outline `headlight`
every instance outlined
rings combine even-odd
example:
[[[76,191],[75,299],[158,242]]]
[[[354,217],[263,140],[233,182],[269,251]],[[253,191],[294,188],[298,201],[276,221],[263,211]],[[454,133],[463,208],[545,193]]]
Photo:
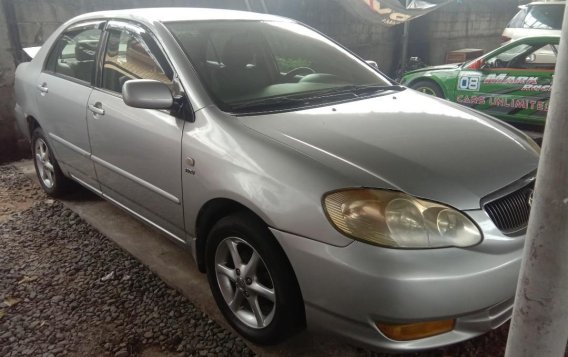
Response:
[[[460,212],[448,206],[416,198],[400,192],[385,190],[363,189],[348,189],[330,193],[325,196],[323,202],[324,210],[331,222],[338,231],[354,239],[372,244],[400,248],[415,248],[464,247],[475,245],[482,241],[482,235],[479,229],[470,219]]]

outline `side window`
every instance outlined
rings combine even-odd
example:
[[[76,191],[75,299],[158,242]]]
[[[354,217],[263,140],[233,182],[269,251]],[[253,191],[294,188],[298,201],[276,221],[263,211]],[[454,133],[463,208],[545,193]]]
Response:
[[[101,37],[102,31],[97,28],[84,29],[72,30],[65,32],[55,45],[48,59],[46,69],[55,73],[77,79],[86,82],[91,83],[94,74],[97,48]]]
[[[513,18],[506,27],[510,28],[522,28],[524,23],[524,20],[527,15],[527,9],[525,8],[526,9],[521,9]]]
[[[556,63],[558,51],[557,45],[546,45],[534,51],[530,54],[523,58],[523,62],[521,65],[525,68],[529,69],[542,70],[547,70],[554,71]]]
[[[109,36],[105,54],[102,78],[102,88],[118,93],[122,93],[122,87],[125,82],[132,79],[153,79],[164,83],[171,87],[173,86],[171,76],[168,76],[152,52],[144,41],[139,35],[128,30],[111,30]]]
[[[556,55],[558,51],[556,45],[533,45],[521,44],[495,56],[495,57],[488,59],[486,62],[485,68],[499,69],[527,69],[554,70],[556,62]]]

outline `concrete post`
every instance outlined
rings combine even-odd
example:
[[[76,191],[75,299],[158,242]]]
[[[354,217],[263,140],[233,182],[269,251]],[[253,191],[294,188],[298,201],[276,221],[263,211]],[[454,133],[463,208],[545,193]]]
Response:
[[[408,49],[409,35],[409,31],[410,21],[406,21],[403,25],[402,47],[401,56],[402,54],[401,62],[400,67],[401,65],[401,78],[404,73],[405,73],[408,59]],[[411,0],[406,0],[406,8],[408,8],[410,1]]]
[[[536,183],[536,187],[525,245],[523,261],[517,289],[516,298],[506,351],[506,357],[559,357],[564,356],[568,339],[568,139],[568,101],[566,97],[568,90],[568,6],[565,13],[564,21],[551,98],[544,136],[544,140]]]
[[[20,39],[18,29],[15,10],[13,1],[9,0],[1,0],[1,5],[5,16],[7,31],[8,29],[8,37],[10,41],[11,49],[15,65],[19,64],[22,60],[22,48]]]

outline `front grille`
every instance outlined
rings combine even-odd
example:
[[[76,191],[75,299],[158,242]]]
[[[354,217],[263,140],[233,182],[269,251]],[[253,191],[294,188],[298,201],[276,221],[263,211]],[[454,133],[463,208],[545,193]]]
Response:
[[[533,183],[498,199],[489,202],[484,205],[484,209],[496,226],[505,234],[513,234],[524,230],[527,226],[530,212],[532,197],[534,190],[534,183]]]

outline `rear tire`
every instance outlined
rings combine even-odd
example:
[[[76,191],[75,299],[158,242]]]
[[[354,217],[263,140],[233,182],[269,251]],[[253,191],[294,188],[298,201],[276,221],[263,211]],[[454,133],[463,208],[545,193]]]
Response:
[[[32,151],[36,173],[42,188],[48,195],[55,197],[59,197],[68,191],[71,182],[68,178],[64,176],[56,160],[52,150],[48,142],[42,129],[38,127],[32,132]]]
[[[209,284],[216,302],[227,321],[244,337],[257,344],[276,344],[300,329],[304,321],[303,300],[292,268],[284,253],[264,223],[251,213],[239,212],[222,219],[214,225],[207,239],[206,248],[206,267]]]
[[[435,96],[441,98],[445,98],[443,91],[440,86],[433,82],[428,80],[420,80],[410,85],[411,88],[423,93]]]

